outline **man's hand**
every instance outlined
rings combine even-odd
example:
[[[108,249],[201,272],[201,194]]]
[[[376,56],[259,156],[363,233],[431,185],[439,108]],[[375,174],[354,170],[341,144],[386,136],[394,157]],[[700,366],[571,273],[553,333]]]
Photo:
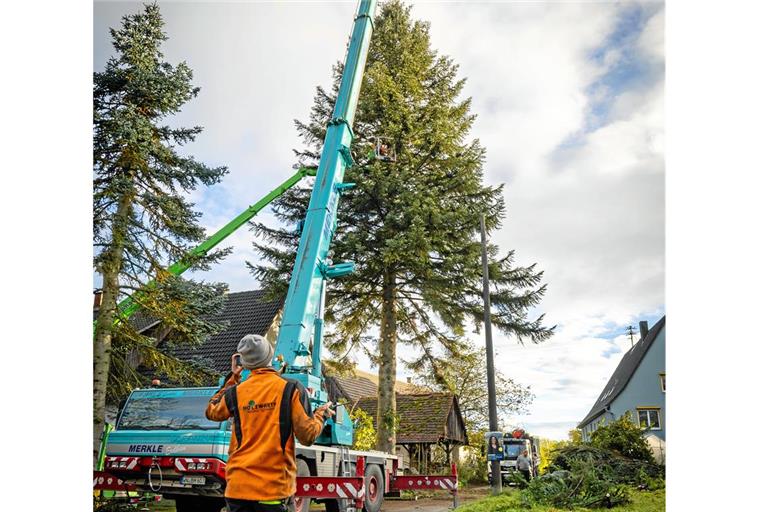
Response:
[[[244,368],[238,364],[238,359],[241,355],[238,353],[236,353],[231,356],[231,370],[234,377],[239,377]]]
[[[324,418],[329,418],[335,415],[335,411],[330,407],[333,405],[332,402],[327,402],[327,403],[323,405],[316,409],[316,412],[321,412]]]

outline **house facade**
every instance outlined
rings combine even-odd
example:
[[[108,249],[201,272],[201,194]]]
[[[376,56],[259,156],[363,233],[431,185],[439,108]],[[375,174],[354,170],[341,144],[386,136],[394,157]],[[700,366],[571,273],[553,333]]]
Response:
[[[587,441],[595,430],[602,424],[610,422],[628,413],[635,423],[647,429],[645,433],[657,459],[664,460],[666,432],[666,411],[665,407],[666,385],[665,354],[666,334],[664,316],[649,330],[646,322],[640,322],[640,339],[624,356],[590,411],[578,426],[581,431],[583,440]]]

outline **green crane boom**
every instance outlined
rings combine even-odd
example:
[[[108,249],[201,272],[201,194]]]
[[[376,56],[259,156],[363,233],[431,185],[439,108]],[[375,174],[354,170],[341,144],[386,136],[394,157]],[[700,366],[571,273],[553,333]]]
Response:
[[[315,176],[317,169],[313,167],[307,167],[301,166],[295,173],[257,202],[249,207],[207,239],[189,252],[188,256],[173,264],[167,270],[169,274],[177,276],[188,270],[195,259],[205,255],[230,235],[250,220],[267,205],[280,196],[306,176]],[[122,300],[117,306],[118,316],[115,322],[116,324],[134,314],[140,306],[141,290]],[[155,281],[150,281],[145,288],[150,288],[155,285]],[[97,323],[94,322],[94,330]]]

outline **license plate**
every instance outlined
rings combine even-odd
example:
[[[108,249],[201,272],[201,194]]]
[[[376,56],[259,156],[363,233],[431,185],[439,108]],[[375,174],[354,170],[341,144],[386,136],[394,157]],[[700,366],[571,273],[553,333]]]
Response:
[[[205,476],[192,476],[186,475],[181,477],[181,483],[184,484],[201,485],[205,484]]]

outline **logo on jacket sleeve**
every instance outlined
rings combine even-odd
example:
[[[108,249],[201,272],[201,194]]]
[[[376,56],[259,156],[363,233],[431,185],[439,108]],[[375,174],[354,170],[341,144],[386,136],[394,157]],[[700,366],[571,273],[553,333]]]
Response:
[[[250,400],[247,405],[245,405],[241,408],[246,412],[257,412],[267,410],[273,410],[276,406],[276,402],[274,401],[267,403],[257,403],[253,400]]]

